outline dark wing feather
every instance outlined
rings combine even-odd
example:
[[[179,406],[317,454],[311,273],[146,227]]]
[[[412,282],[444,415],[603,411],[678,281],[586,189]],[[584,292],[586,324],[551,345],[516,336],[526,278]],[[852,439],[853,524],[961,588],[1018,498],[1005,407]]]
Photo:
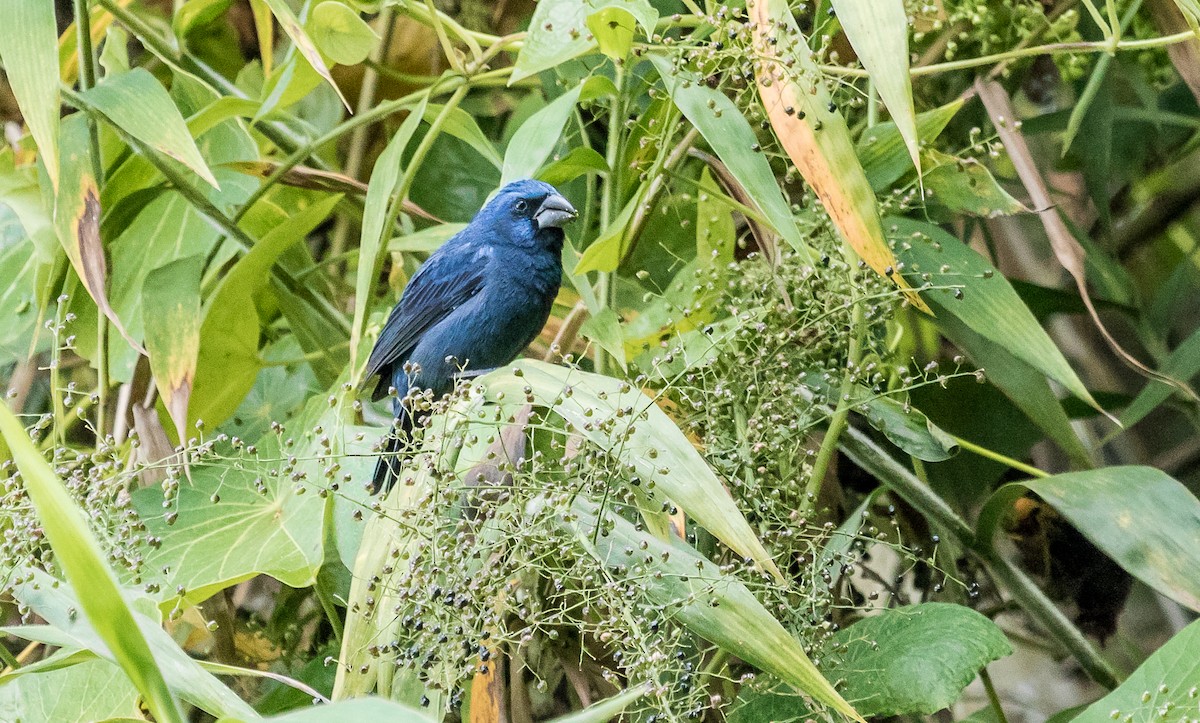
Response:
[[[437,253],[425,263],[407,286],[400,302],[393,310],[384,326],[368,360],[364,380],[368,380],[384,372],[393,364],[406,358],[426,332],[479,292],[483,285],[488,254],[487,250],[469,246],[456,248],[444,248],[444,253]]]

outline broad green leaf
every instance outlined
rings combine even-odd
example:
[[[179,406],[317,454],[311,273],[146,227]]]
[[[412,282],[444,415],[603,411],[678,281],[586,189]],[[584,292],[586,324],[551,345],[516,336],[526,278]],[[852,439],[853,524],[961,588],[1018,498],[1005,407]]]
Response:
[[[421,711],[387,699],[378,697],[366,697],[345,700],[293,710],[264,720],[281,723],[363,723],[367,721],[387,721],[391,723],[434,723],[434,719]],[[238,723],[231,719],[222,719],[217,723]]]
[[[920,172],[919,140],[909,71],[908,18],[903,0],[831,0],[831,4],[846,36],[863,66],[868,72],[876,90],[890,114],[908,150],[909,157]]]
[[[135,598],[128,625],[119,627],[120,635],[126,637],[143,636],[153,654],[156,665],[172,690],[181,698],[214,716],[230,716],[250,721],[259,719],[254,709],[202,667],[174,642],[170,634],[163,629],[159,619],[150,617],[143,611],[155,609],[150,599]],[[17,629],[24,638],[59,647],[85,649],[106,660],[115,661],[117,657],[90,618],[77,615],[78,610],[88,608],[82,601],[96,594],[93,588],[80,598],[72,586],[64,585],[41,570],[32,570],[23,576],[24,582],[14,588],[14,597],[47,622],[47,626],[22,626]],[[160,720],[188,720],[181,717]]]
[[[668,59],[652,54],[649,58],[657,69],[676,105],[697,129],[749,195],[772,226],[795,250],[803,251],[807,248],[768,161],[763,154],[755,150],[758,142],[754,132],[742,113],[725,94],[710,88],[697,77],[676,69]]]
[[[159,664],[141,632],[83,512],[78,508],[68,491],[30,439],[22,425],[5,404],[0,406],[0,432],[19,470],[26,490],[56,558],[71,585],[88,593],[80,600],[80,606],[96,633],[143,697],[156,719],[166,722],[185,720],[179,704],[168,687]]]
[[[185,165],[213,187],[218,187],[217,181],[205,162],[179,110],[161,84],[145,68],[136,68],[127,73],[106,78],[98,85],[82,94],[85,99],[110,122],[141,142]]]
[[[1001,628],[987,618],[965,606],[945,603],[925,603],[906,607],[886,609],[877,615],[871,615],[837,632],[828,646],[832,676],[845,681],[841,693],[865,716],[884,716],[911,714],[932,714],[951,705],[985,665],[1013,652]]]
[[[1030,212],[1026,207],[1010,195],[1001,187],[986,166],[974,159],[961,159],[936,151],[927,151],[926,156],[930,161],[927,166],[934,166],[925,173],[923,180],[930,205],[939,204],[954,213],[974,215],[987,218]]]
[[[872,189],[879,194],[907,173],[914,170],[913,162],[908,154],[905,142],[894,122],[884,122],[867,129],[857,143],[856,152]],[[965,103],[961,98],[942,106],[916,115],[916,126],[919,137],[927,142],[935,140]]]
[[[828,670],[827,677],[841,681],[841,694],[863,715],[882,717],[934,713],[952,705],[983,666],[1013,652],[1002,631],[990,620],[965,606],[943,603],[926,603],[886,610],[863,619],[836,633],[826,645],[822,658]],[[758,723],[762,721],[805,720],[811,717],[810,709],[800,697],[778,688],[764,691],[752,691],[739,697],[746,702],[731,713],[730,723]]]
[[[138,693],[118,665],[93,658],[59,669],[23,675],[0,686],[0,719],[28,723],[82,723],[107,720],[111,718],[139,718]]]
[[[604,308],[599,314],[589,317],[580,328],[580,333],[586,338],[594,342],[607,352],[616,360],[624,371],[627,367],[620,318],[612,308]]]
[[[736,243],[736,230],[727,197],[713,178],[710,170],[706,165],[701,172],[699,184],[700,192],[697,199],[696,245],[697,259],[703,264],[722,268],[734,260],[734,250]]]
[[[301,54],[312,69],[331,86],[341,100],[346,109],[352,111],[351,107],[332,77],[327,66],[318,49],[291,8],[286,0],[261,0],[268,6],[283,30],[291,40],[297,52]]]
[[[646,37],[652,36],[658,17],[658,12],[648,0],[546,0],[537,4],[529,25],[529,32],[517,58],[510,84],[588,52],[596,45],[596,40],[588,26],[589,16],[608,8],[617,8],[634,16]]]
[[[896,254],[905,265],[903,273],[913,285],[933,284],[934,289],[926,292],[926,297],[978,334],[1003,347],[1059,383],[1078,398],[1099,409],[1098,405],[1070,365],[1006,279],[981,256],[944,230],[929,223],[890,217],[887,222],[889,233],[896,241]]]
[[[204,264],[204,256],[196,255],[177,260],[156,269],[149,274],[142,289],[142,303],[144,311],[146,345],[156,386],[175,425],[179,442],[186,442],[189,401],[195,376],[200,340],[200,282]]]
[[[620,380],[531,360],[520,360],[512,365],[521,375],[503,372],[487,376],[487,387],[490,398],[503,391],[508,397],[532,394],[537,403],[550,409],[591,441],[607,449],[619,450],[619,456],[633,464],[637,475],[644,481],[654,480],[655,489],[734,551],[757,562],[764,569],[779,578],[779,570],[746,521],[722,482],[679,429],[651,398]],[[610,418],[621,420],[610,429],[597,424],[596,420]],[[568,397],[562,393],[568,386],[572,391]]]
[[[345,4],[336,0],[327,0],[315,6],[306,24],[306,28],[313,42],[324,56],[341,65],[355,65],[364,61],[370,54],[380,39],[359,14]]]
[[[954,455],[958,447],[953,438],[929,420],[924,413],[889,396],[877,396],[858,384],[852,388],[851,396],[856,411],[863,415],[872,426],[880,431],[894,444],[908,454],[926,462],[937,462],[946,460]]]
[[[356,301],[350,341],[351,366],[355,379],[358,373],[357,353],[366,316],[382,259],[384,230],[395,220],[387,217],[399,184],[404,153],[424,114],[425,100],[409,114],[376,161],[370,177],[363,215],[361,239],[355,290]]]
[[[578,146],[570,150],[567,155],[545,166],[535,174],[536,178],[555,186],[560,186],[588,173],[606,174],[609,170],[606,159],[593,149],[582,146]]]
[[[1175,721],[1194,720],[1200,712],[1200,655],[1195,654],[1200,648],[1200,621],[1194,621],[1175,635],[1141,664],[1120,686],[1071,719],[1072,723],[1109,723],[1113,721]]]
[[[802,693],[854,720],[863,720],[825,678],[808,657],[801,646],[739,580],[722,573],[718,567],[691,547],[658,539],[617,515],[603,513],[596,504],[579,496],[571,507],[577,518],[568,526],[581,544],[616,575],[624,575],[638,582],[639,588],[658,606],[672,609],[674,619],[695,633],[757,667],[779,677]],[[593,534],[599,524],[604,524],[608,535]],[[627,550],[644,550],[636,559],[627,554]]]
[[[631,49],[637,21],[633,14],[620,6],[608,6],[589,14],[586,20],[587,26],[597,41],[600,51],[614,61],[623,61]]]
[[[639,193],[629,200],[618,215],[584,251],[572,272],[573,275],[580,276],[593,271],[610,272],[618,269],[629,248],[629,240],[626,236],[627,231],[641,198]]]
[[[104,77],[126,73],[131,69],[128,53],[129,37],[125,30],[117,25],[113,25],[108,28],[102,50],[98,60],[104,71]]]
[[[1015,356],[1005,345],[992,341],[977,333],[950,313],[938,314],[938,326],[941,332],[972,359],[983,371],[987,379],[997,388],[1067,454],[1074,463],[1082,467],[1092,467],[1091,455],[1081,441],[1060,401],[1051,388],[1043,372]],[[934,309],[942,309],[935,299],[930,302]]]
[[[230,7],[232,0],[190,0],[178,7],[172,19],[172,27],[177,38],[184,41],[195,30],[205,27],[222,16]]]
[[[910,303],[923,311],[930,310],[902,275],[894,274],[896,260],[884,234],[875,197],[855,153],[845,119],[833,104],[819,67],[785,0],[763,0],[749,7],[755,45],[763,49],[764,61],[755,65],[757,87],[770,123],[788,156],[822,203],[842,238],[871,269],[895,282]]]
[[[431,253],[466,227],[466,223],[447,223],[434,226],[403,236],[391,239],[387,245],[387,251],[392,253],[403,252]]]
[[[503,161],[501,182],[502,186],[519,179],[533,176],[554,150],[582,90],[582,84],[570,89],[524,121],[514,134],[508,145]]]
[[[267,574],[294,588],[311,585],[323,560],[325,498],[318,493],[330,484],[323,474],[335,462],[359,480],[366,478],[373,461],[369,453],[374,434],[357,434],[369,430],[342,425],[339,411],[317,395],[303,412],[288,423],[284,437],[295,442],[285,453],[273,434],[266,435],[258,445],[258,454],[229,461],[191,467],[192,484],[182,484],[170,507],[164,508],[162,489],[151,487],[136,492],[133,499],[149,534],[160,539],[162,544],[144,551],[148,576],[159,583],[164,600],[198,603],[218,591],[259,574]],[[270,473],[287,454],[295,454],[299,460],[291,475]],[[319,441],[325,435],[330,446],[326,447]]]
[[[1200,501],[1184,486],[1160,470],[1142,466],[1114,466],[1009,484],[997,491],[984,507],[979,519],[979,538],[989,544],[1013,502],[1028,491],[1037,494],[1094,544],[1129,573],[1162,594],[1196,611],[1200,611],[1200,578],[1194,572],[1200,568]]]
[[[41,154],[43,164],[55,189],[59,180],[58,141],[60,110],[60,79],[57,49],[58,37],[54,4],[45,0],[11,0],[5,4],[5,16],[0,25],[0,55],[8,83]]]
[[[478,152],[498,169],[502,167],[503,161],[491,140],[488,139],[472,116],[461,108],[455,106],[443,119],[441,130],[449,135],[462,140]],[[426,106],[424,117],[426,121],[432,123],[436,117],[442,113],[446,106],[431,103]]]
[[[551,723],[607,723],[619,717],[628,706],[649,692],[643,687],[629,689],[618,694],[597,702],[579,711],[552,719]]]

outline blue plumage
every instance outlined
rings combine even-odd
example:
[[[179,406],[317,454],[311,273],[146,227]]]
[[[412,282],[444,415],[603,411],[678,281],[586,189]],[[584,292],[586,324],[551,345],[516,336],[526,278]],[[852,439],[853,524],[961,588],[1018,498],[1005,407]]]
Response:
[[[436,397],[453,391],[457,376],[485,371],[511,362],[537,336],[547,320],[561,281],[562,226],[576,216],[575,209],[551,185],[528,179],[507,184],[464,229],[432,254],[410,281],[381,332],[367,364],[365,379],[379,378],[372,399],[386,397],[390,386],[399,392],[392,405],[396,417],[395,430],[386,438],[371,486],[372,493],[388,489],[396,477],[401,442],[411,431],[414,421],[402,398],[411,389],[430,389]]]

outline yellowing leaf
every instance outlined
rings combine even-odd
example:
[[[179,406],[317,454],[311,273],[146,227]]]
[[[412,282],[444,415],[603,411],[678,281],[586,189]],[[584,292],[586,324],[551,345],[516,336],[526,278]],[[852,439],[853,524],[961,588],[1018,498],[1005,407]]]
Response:
[[[928,313],[928,307],[899,274],[890,273],[896,268],[896,261],[884,235],[874,194],[858,160],[844,118],[830,107],[830,97],[821,80],[820,70],[812,59],[803,35],[796,25],[785,0],[760,0],[749,7],[755,34],[755,50],[760,55],[756,73],[759,91],[770,122],[789,157],[820,199],[842,236],[865,262],[879,274],[888,276],[904,290],[910,302]],[[795,70],[788,66],[794,60]]]
[[[188,407],[197,365],[200,331],[200,282],[204,264],[203,256],[195,255],[174,261],[151,271],[147,276],[142,289],[142,300],[146,342],[156,386],[175,425],[180,443],[186,442]]]

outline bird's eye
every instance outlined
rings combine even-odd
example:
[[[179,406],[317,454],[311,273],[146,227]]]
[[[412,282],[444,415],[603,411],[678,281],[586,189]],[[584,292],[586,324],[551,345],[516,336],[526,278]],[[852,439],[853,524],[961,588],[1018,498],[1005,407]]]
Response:
[[[524,200],[518,200],[515,205],[515,210],[520,213],[524,213],[528,208],[528,203]]]

